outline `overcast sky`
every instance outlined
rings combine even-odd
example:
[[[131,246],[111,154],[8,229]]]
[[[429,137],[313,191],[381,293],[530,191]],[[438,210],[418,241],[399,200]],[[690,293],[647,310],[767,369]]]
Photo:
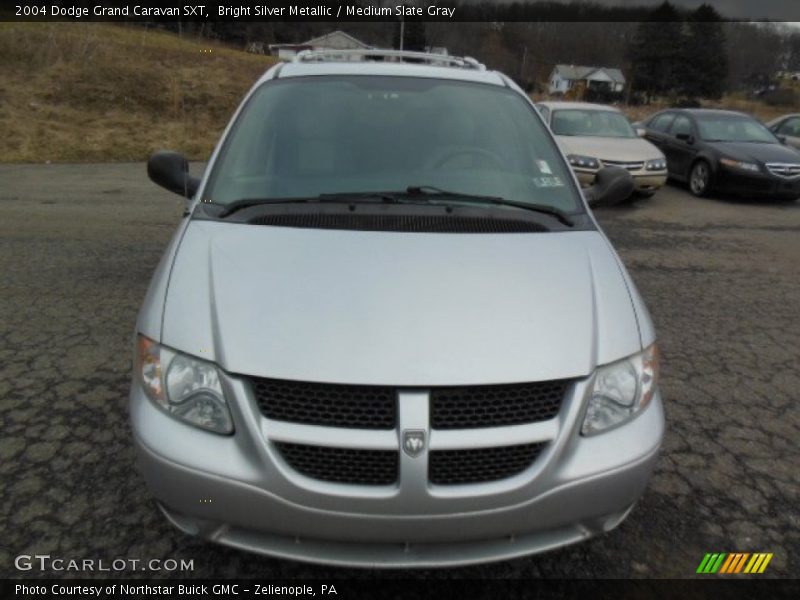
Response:
[[[767,19],[775,21],[793,21],[800,22],[800,0],[670,0],[673,4],[689,8],[695,8],[704,3],[712,5],[726,18],[753,20]],[[611,6],[654,6],[661,4],[664,0],[589,0],[599,4]],[[493,0],[500,2],[513,0]],[[532,0],[536,1],[553,1],[551,0]],[[477,2],[486,0],[472,0]]]
[[[704,3],[711,4],[724,16],[730,18],[766,19],[783,21],[800,20],[800,4],[795,0],[671,0],[674,4],[691,8],[695,8]],[[659,5],[664,0],[596,0],[603,4],[624,6],[629,5]]]

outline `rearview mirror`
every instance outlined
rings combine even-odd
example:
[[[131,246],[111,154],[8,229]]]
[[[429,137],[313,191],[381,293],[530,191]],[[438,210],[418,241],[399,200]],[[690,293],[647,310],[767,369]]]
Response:
[[[189,176],[189,165],[187,160],[183,155],[176,152],[162,150],[151,155],[147,164],[148,175],[154,183],[172,192],[191,199],[199,189],[200,179]]]
[[[634,181],[630,173],[625,169],[618,167],[607,166],[598,171],[592,186],[584,190],[585,197],[590,207],[605,206],[612,206],[621,203],[630,197],[634,190]]]
[[[676,138],[689,144],[693,144],[695,140],[692,134],[682,133],[678,133],[677,135],[676,133]]]
[[[636,127],[635,130],[638,136],[643,138],[644,137],[646,136],[646,129],[645,129],[641,127]]]
[[[785,145],[787,142],[787,137],[784,135],[776,135],[777,139],[781,142],[780,143]]]

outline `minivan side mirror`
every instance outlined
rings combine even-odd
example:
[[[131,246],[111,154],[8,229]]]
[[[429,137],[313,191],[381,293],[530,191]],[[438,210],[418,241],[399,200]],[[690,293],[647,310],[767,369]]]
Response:
[[[150,157],[147,164],[148,175],[154,183],[172,192],[191,199],[199,189],[200,179],[189,175],[189,165],[187,160],[181,153],[163,150],[153,153]]]
[[[677,135],[676,133],[676,138],[687,143],[688,144],[693,144],[695,140],[693,135],[692,134],[682,133],[678,133]]]
[[[635,184],[631,174],[625,169],[619,167],[607,166],[598,171],[592,186],[584,190],[585,198],[591,207],[616,205],[628,199],[634,191]]]

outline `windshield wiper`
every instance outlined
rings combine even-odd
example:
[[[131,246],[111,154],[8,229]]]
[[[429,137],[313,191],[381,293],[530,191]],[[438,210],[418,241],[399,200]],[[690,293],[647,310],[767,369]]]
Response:
[[[741,140],[711,139],[704,139],[703,141],[707,142],[716,143],[767,143],[772,144],[778,142],[774,142],[767,140],[757,140],[747,139]]]
[[[392,203],[399,204],[430,203],[432,199],[445,198],[459,202],[475,204],[488,204],[512,207],[548,215],[570,227],[574,227],[574,222],[563,212],[553,207],[504,199],[500,197],[477,195],[448,191],[432,186],[423,185],[419,186],[409,186],[404,192],[392,191],[327,193],[312,197],[286,198],[254,198],[237,200],[226,205],[216,218],[225,218],[240,210],[254,206],[286,204],[301,204],[318,202],[345,203]],[[417,197],[421,202],[414,202]]]
[[[512,207],[547,215],[570,227],[574,226],[573,220],[565,213],[554,207],[531,203],[511,200],[500,197],[481,195],[474,195],[444,190],[434,186],[423,185],[419,186],[410,186],[405,190],[410,197],[418,196],[432,198],[446,198],[467,203],[478,204],[489,204]]]
[[[318,202],[348,203],[359,202],[375,203],[375,201],[396,203],[400,200],[395,196],[396,192],[355,192],[353,193],[340,193],[322,194],[312,197],[284,198],[253,198],[237,200],[226,205],[223,210],[219,213],[218,218],[225,218],[240,210],[254,206],[288,204],[300,204]]]
[[[376,200],[385,203],[401,203],[399,193],[395,191],[379,191],[375,192],[351,192],[329,193],[320,194],[317,199],[321,201],[340,201],[344,202],[370,200]]]
[[[306,198],[251,198],[238,200],[225,205],[221,212],[217,216],[220,218],[225,218],[240,210],[254,206],[265,205],[286,204],[305,203],[309,200]]]

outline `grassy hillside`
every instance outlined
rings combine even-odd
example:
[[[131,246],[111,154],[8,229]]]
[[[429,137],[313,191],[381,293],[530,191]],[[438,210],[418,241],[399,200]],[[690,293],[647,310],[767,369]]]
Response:
[[[206,159],[244,92],[275,61],[269,57],[249,54],[223,45],[134,26],[81,22],[77,23],[0,23],[0,132],[0,162],[87,161],[143,160],[156,148],[178,149],[193,159]],[[789,111],[730,95],[707,106],[743,110],[765,120]],[[622,107],[636,121],[667,105]]]
[[[274,61],[268,57],[253,55],[220,45],[136,27],[93,23],[0,23],[0,132],[0,161],[86,161],[141,160],[158,147],[176,149],[195,159],[206,158],[245,91]]]

